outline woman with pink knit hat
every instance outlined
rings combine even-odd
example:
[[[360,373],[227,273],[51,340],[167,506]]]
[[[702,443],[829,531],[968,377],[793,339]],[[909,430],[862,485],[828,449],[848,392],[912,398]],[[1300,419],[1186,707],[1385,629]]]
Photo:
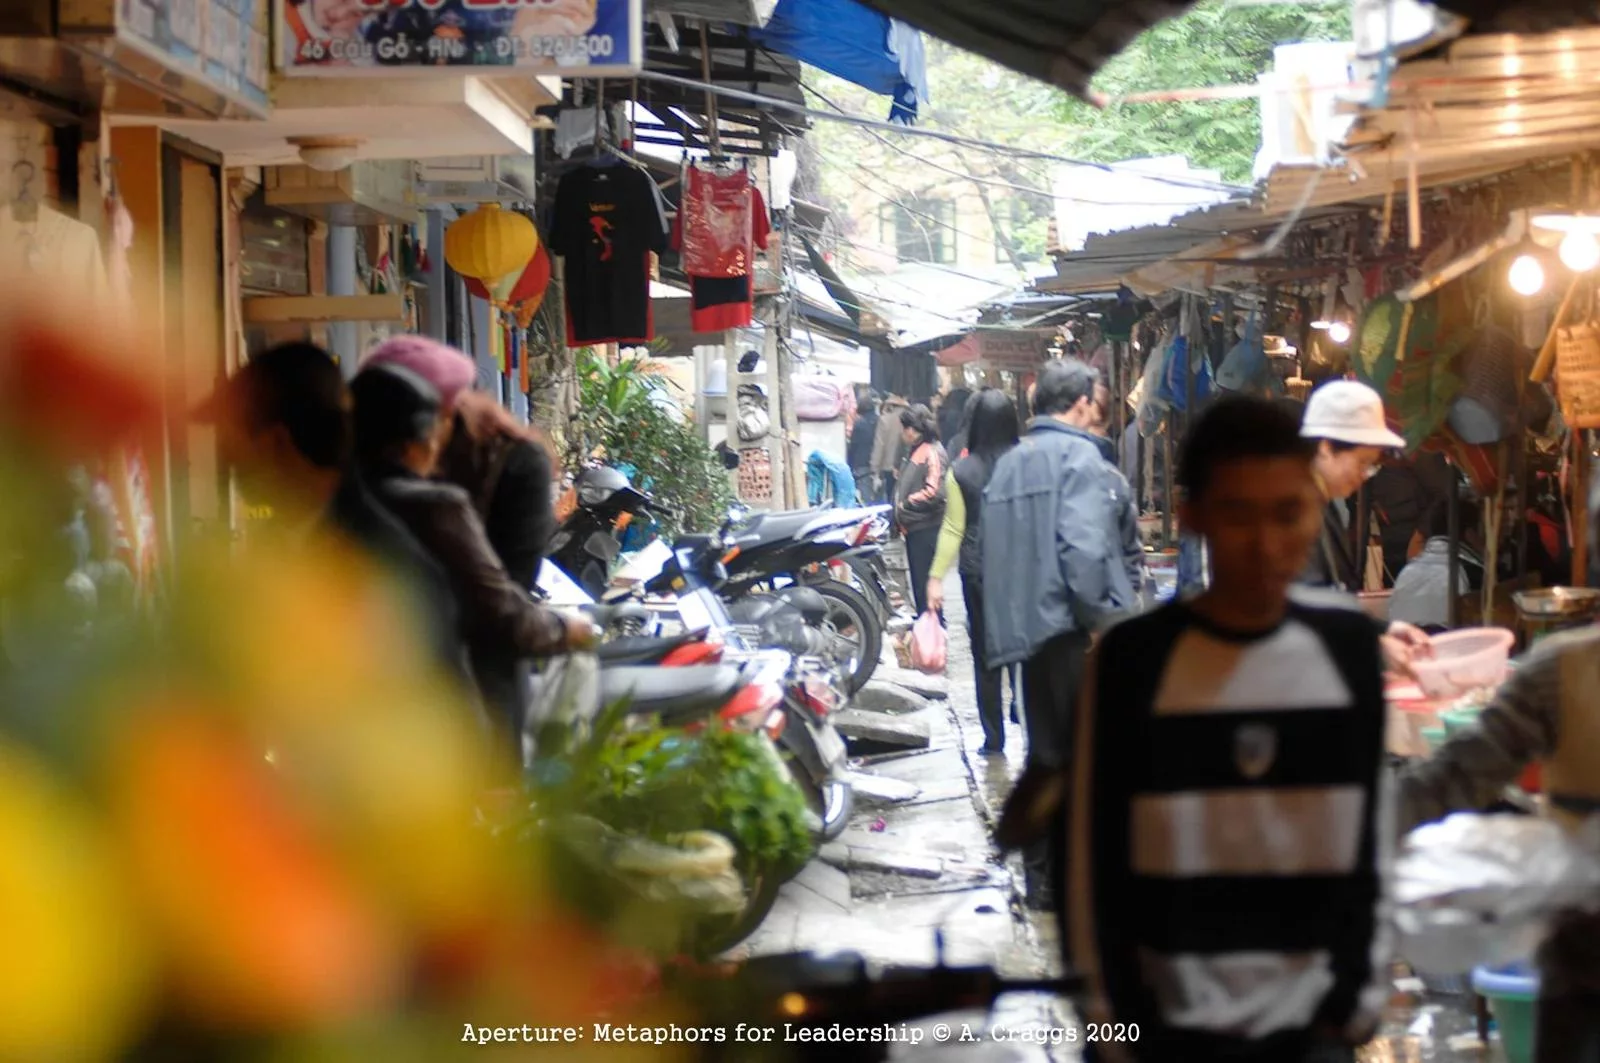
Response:
[[[493,547],[512,580],[521,588],[532,588],[555,524],[551,458],[537,436],[488,394],[474,390],[478,366],[464,352],[427,337],[404,334],[374,347],[362,360],[362,366],[387,364],[402,366],[427,380],[439,394],[444,414],[451,419],[452,428],[436,476],[464,489],[470,496]],[[471,664],[488,703],[513,719],[520,719],[529,663],[506,658],[488,651],[474,650]]]

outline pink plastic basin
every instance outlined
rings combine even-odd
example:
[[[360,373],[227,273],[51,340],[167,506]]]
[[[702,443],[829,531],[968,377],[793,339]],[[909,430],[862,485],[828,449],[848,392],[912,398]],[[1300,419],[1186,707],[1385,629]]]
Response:
[[[1413,668],[1419,687],[1431,698],[1454,698],[1483,687],[1498,685],[1504,678],[1515,637],[1514,633],[1504,628],[1478,627],[1442,634],[1431,639],[1434,652],[1433,659],[1413,662]]]

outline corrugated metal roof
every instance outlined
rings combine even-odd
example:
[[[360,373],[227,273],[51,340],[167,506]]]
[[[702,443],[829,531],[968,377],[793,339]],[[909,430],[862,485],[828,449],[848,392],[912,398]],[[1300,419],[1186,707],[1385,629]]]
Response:
[[[1189,284],[1210,265],[1227,269],[1225,263],[1194,262],[1198,259],[1227,258],[1254,244],[1291,212],[1287,210],[1266,210],[1254,200],[1239,200],[1178,216],[1169,223],[1091,237],[1082,251],[1057,258],[1057,276],[1038,282],[1034,289],[1044,292],[1096,292],[1114,288],[1126,283],[1148,288],[1163,284],[1159,278],[1174,279],[1161,272],[1143,272],[1169,260],[1187,257],[1191,262],[1178,273]],[[1306,210],[1300,217],[1301,223],[1348,214],[1349,206],[1337,208],[1319,207]],[[1225,282],[1219,271],[1206,279],[1213,283]]]

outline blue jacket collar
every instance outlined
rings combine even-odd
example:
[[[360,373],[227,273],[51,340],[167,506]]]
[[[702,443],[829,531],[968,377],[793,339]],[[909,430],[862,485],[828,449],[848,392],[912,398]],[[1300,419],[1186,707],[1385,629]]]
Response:
[[[1109,440],[1105,440],[1083,429],[1068,425],[1052,417],[1046,416],[1039,416],[1032,419],[1029,423],[1029,432],[1058,432],[1078,437],[1094,444],[1104,452],[1105,447],[1101,444],[1109,445]]]

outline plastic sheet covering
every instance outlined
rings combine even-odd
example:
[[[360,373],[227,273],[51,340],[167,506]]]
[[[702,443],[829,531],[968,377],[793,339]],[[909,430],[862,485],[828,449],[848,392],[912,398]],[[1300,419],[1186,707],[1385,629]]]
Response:
[[[742,167],[724,175],[713,168],[689,166],[682,203],[682,266],[685,273],[693,277],[725,278],[746,276],[751,271],[753,250],[753,197],[749,176]]]
[[[1548,820],[1525,816],[1460,814],[1414,831],[1406,840],[1396,864],[1395,917],[1401,955],[1416,969],[1427,974],[1451,974],[1482,965],[1498,965],[1530,958],[1542,940],[1549,919],[1566,910],[1600,910],[1600,820],[1579,836]]]

